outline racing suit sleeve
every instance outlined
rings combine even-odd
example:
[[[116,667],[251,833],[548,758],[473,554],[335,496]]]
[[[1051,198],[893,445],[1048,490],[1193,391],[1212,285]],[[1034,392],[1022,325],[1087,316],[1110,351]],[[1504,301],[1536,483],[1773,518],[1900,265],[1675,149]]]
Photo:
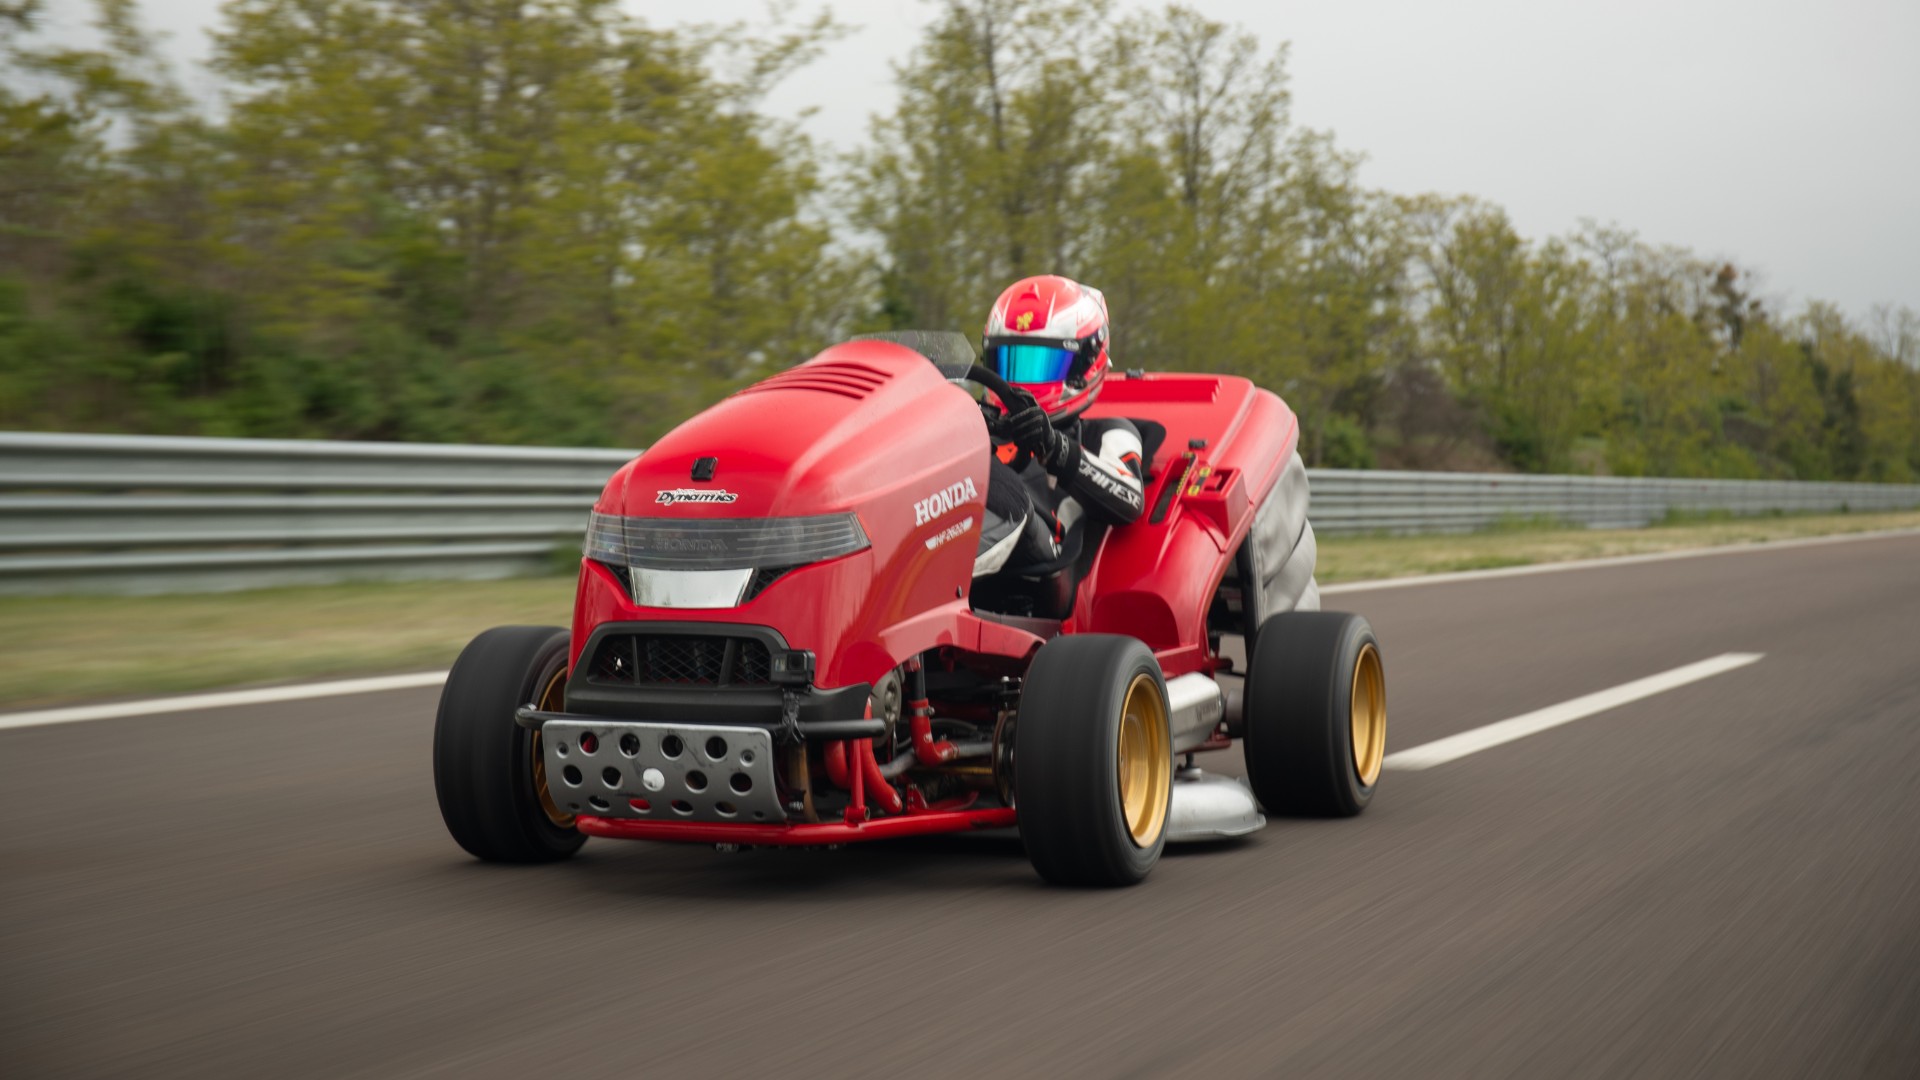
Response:
[[[1132,422],[1115,418],[1085,421],[1066,459],[1053,471],[1062,489],[1080,503],[1091,517],[1110,525],[1126,525],[1138,519],[1144,510],[1142,439]]]

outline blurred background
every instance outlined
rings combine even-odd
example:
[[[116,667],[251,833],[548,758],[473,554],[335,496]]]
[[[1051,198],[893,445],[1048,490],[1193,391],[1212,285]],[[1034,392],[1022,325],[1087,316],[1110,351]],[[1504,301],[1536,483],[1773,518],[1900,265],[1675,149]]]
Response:
[[[1912,5],[1655,4],[1546,17],[1527,4],[1198,4],[866,2],[826,8],[726,0],[687,10],[651,4],[210,0],[10,0],[0,23],[0,425],[18,429],[636,447],[718,396],[854,332],[915,326],[976,332],[992,295],[1021,274],[1059,271],[1107,290],[1121,364],[1236,372],[1281,392],[1303,418],[1310,465],[1594,474],[1904,481],[1920,470],[1920,199],[1911,131],[1920,84],[1906,47],[1920,32]]]
[[[1920,63],[1920,4],[1891,2],[1420,0],[838,0],[0,0],[0,1076],[943,1075],[1920,1076],[1920,664]],[[594,840],[570,863],[529,872],[470,861],[446,837],[431,792],[432,719],[447,664],[486,626],[567,623],[587,508],[613,468],[692,412],[854,333],[906,327],[979,333],[988,303],[1012,279],[1051,271],[1106,290],[1118,366],[1239,373],[1281,394],[1300,416],[1326,605],[1367,615],[1387,657],[1395,753],[1574,708],[1583,720],[1430,767],[1394,763],[1366,816],[1344,822],[1277,819],[1247,840],[1172,851],[1142,888],[1095,895],[1042,888],[1013,837],[970,836],[774,854]],[[1720,672],[1637,697],[1619,691],[1705,662]],[[1209,771],[1241,773],[1238,749],[1202,755]]]

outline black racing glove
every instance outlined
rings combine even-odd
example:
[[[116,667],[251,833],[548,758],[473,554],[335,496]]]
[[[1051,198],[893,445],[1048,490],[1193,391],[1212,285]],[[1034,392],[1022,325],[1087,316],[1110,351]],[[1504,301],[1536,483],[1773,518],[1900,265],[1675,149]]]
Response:
[[[1070,466],[1074,444],[1069,436],[1053,426],[1049,417],[1041,407],[1033,406],[1014,413],[1008,417],[1002,430],[1007,439],[1034,456],[1049,472],[1057,474]]]

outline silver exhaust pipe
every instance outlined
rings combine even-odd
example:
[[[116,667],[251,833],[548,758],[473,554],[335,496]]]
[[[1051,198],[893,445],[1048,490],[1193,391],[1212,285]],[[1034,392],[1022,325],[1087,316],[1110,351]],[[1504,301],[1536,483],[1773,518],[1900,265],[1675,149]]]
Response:
[[[1223,698],[1223,721],[1226,733],[1232,738],[1243,738],[1245,733],[1244,707],[1245,703],[1245,678],[1226,674],[1218,679]]]
[[[1264,826],[1266,821],[1253,794],[1243,781],[1191,767],[1175,767],[1166,839],[1171,843],[1219,840],[1246,835]],[[1176,756],[1205,744],[1224,723],[1229,734],[1238,735],[1243,728],[1244,680],[1230,676],[1217,680],[1202,673],[1192,673],[1167,681],[1172,748]]]
[[[1177,754],[1191,750],[1207,742],[1223,719],[1225,706],[1221,686],[1213,678],[1201,673],[1190,673],[1167,681],[1170,732],[1173,752]]]

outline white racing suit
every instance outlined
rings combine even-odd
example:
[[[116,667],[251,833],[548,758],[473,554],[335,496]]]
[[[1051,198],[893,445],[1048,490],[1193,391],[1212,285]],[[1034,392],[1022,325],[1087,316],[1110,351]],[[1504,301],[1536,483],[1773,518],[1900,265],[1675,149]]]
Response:
[[[1072,440],[1072,451],[1051,472],[1031,457],[1018,472],[997,453],[990,467],[986,514],[974,570],[976,579],[1001,572],[1020,573],[1029,568],[1048,566],[1059,559],[1067,535],[1082,517],[1108,525],[1125,525],[1137,519],[1144,510],[1142,439],[1133,422],[1118,418],[1077,421],[1064,430]]]

